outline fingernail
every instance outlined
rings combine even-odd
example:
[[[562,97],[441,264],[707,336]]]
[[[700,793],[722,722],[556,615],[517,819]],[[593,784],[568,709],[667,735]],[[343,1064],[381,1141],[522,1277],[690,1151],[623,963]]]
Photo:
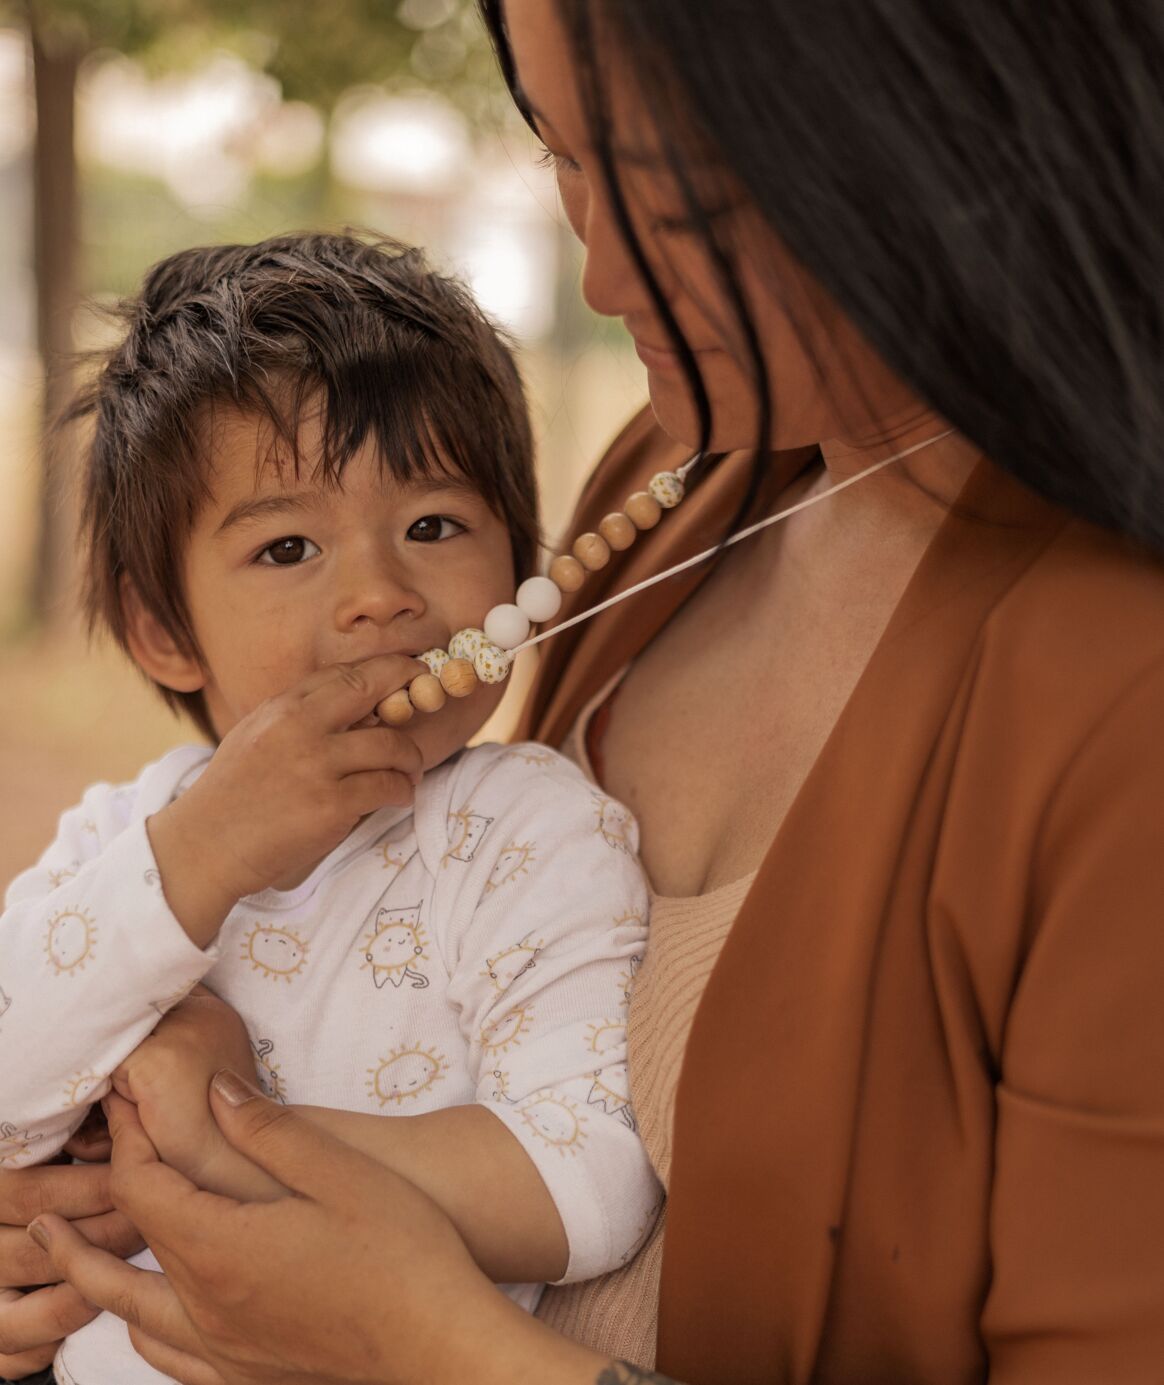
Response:
[[[261,1095],[258,1089],[247,1082],[231,1069],[224,1069],[216,1072],[211,1085],[229,1105],[237,1107]]]
[[[38,1221],[34,1221],[27,1226],[27,1233],[34,1242],[43,1250],[48,1251],[50,1247],[50,1238],[47,1229]]]

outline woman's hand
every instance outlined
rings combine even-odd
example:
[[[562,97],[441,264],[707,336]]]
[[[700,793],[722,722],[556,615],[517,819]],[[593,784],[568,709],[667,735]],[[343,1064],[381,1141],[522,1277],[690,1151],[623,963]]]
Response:
[[[19,1379],[49,1366],[62,1338],[91,1320],[97,1312],[72,1286],[56,1282],[61,1278],[43,1251],[29,1240],[24,1230],[30,1219],[48,1211],[71,1220],[84,1239],[120,1257],[142,1249],[143,1241],[127,1219],[113,1209],[109,1165],[103,1162],[89,1166],[56,1164],[0,1172],[0,1378]],[[84,1159],[105,1158],[109,1149],[102,1130],[88,1123],[67,1147],[67,1152]],[[29,1285],[46,1286],[22,1292]]]
[[[202,1191],[158,1160],[132,1105],[113,1095],[107,1100],[114,1143],[113,1190],[117,1204],[140,1226],[170,1280],[136,1270],[92,1247],[59,1217],[42,1216],[31,1230],[45,1241],[53,1265],[87,1300],[109,1308],[130,1323],[133,1343],[146,1360],[185,1385],[286,1385],[298,1381],[329,1385],[440,1385],[446,1382],[594,1382],[604,1363],[530,1319],[481,1276],[446,1216],[411,1184],[225,1073],[211,1089],[214,1113],[229,1141],[292,1192],[277,1202],[246,1204]]]

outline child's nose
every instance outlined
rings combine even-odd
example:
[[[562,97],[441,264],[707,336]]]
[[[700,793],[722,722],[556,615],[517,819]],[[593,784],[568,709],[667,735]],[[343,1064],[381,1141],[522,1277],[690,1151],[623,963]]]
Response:
[[[385,625],[402,616],[414,617],[423,614],[425,607],[424,599],[408,580],[408,575],[389,559],[376,555],[371,555],[361,561],[349,563],[343,572],[335,613],[336,626],[342,633],[364,624]]]

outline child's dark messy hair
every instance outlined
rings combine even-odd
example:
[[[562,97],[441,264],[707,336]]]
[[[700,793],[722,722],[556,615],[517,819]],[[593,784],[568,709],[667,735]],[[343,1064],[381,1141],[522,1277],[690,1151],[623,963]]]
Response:
[[[165,259],[148,272],[140,296],[121,306],[126,333],[67,414],[67,420],[92,419],[93,433],[85,459],[81,525],[86,550],[85,603],[91,631],[104,626],[127,649],[123,592],[126,581],[183,652],[198,654],[180,578],[185,544],[196,515],[209,496],[206,420],[217,403],[250,411],[270,424],[271,459],[299,468],[299,420],[322,406],[323,450],[313,474],[325,484],[338,482],[345,466],[370,436],[384,467],[403,482],[454,472],[469,482],[509,528],[518,580],[531,571],[538,541],[532,441],[522,386],[510,351],[463,286],[430,270],[419,252],[389,241],[334,234],[296,234],[258,243],[189,249]],[[202,695],[160,689],[164,697],[212,735]]]

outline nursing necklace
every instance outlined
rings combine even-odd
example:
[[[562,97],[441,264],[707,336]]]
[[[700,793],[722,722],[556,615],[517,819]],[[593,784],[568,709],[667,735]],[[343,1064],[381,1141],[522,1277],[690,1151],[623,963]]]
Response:
[[[634,492],[621,509],[604,517],[596,532],[583,533],[574,541],[571,553],[557,555],[550,563],[547,576],[532,576],[518,587],[513,603],[500,604],[489,611],[481,629],[469,627],[453,634],[447,649],[435,648],[417,656],[429,669],[380,702],[375,711],[381,721],[397,727],[409,721],[415,711],[437,712],[449,697],[465,697],[480,683],[497,684],[505,680],[517,654],[596,615],[650,587],[707,560],[756,533],[834,495],[870,475],[952,435],[952,428],[872,465],[841,482],[745,528],[712,547],[665,570],[548,629],[531,636],[532,627],[554,619],[560,609],[563,593],[573,593],[582,588],[588,574],[606,566],[614,552],[630,548],[640,532],[655,528],[665,511],[676,508],[686,495],[686,480],[705,455],[699,452],[674,471],[655,474],[645,491]]]

